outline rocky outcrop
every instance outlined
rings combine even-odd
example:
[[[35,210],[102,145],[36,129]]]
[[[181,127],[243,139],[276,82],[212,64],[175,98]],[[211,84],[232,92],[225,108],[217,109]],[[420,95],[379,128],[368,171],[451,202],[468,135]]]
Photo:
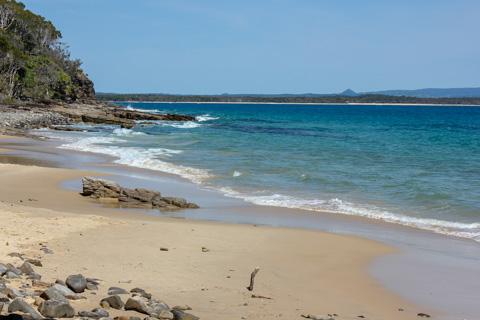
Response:
[[[174,210],[190,208],[198,208],[198,205],[189,202],[183,198],[169,197],[163,197],[160,192],[140,188],[134,189],[125,188],[114,182],[102,179],[90,177],[84,177],[82,180],[83,188],[82,195],[94,198],[99,200],[124,207],[156,208],[164,210]]]

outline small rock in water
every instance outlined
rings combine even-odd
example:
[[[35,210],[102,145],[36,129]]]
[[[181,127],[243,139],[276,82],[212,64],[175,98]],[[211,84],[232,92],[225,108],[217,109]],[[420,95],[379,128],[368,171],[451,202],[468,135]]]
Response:
[[[103,307],[109,307],[111,308],[120,310],[121,309],[124,307],[124,303],[121,298],[117,295],[113,295],[103,299],[100,301],[100,305]]]
[[[87,286],[87,282],[84,276],[80,274],[76,274],[78,275],[72,275],[68,276],[65,282],[68,287],[69,288],[76,293],[83,293],[85,290]]]
[[[71,305],[67,301],[61,300],[47,300],[43,301],[39,307],[39,312],[44,316],[50,318],[71,318],[75,316],[75,311]]]

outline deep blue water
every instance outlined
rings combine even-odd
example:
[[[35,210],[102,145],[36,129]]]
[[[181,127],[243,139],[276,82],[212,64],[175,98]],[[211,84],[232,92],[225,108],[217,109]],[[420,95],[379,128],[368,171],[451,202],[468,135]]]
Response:
[[[138,125],[133,131],[109,127],[82,134],[71,134],[67,148],[111,154],[119,158],[120,163],[175,173],[207,187],[217,189],[230,196],[239,197],[258,204],[331,211],[346,214],[359,215],[480,240],[480,107],[386,106],[347,105],[339,106],[291,105],[123,103],[124,106],[160,112],[181,113],[200,116],[196,122],[180,123],[158,122]]]

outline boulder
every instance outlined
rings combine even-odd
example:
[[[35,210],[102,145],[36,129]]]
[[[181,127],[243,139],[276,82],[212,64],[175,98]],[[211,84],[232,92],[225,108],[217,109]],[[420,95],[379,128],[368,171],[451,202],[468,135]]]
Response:
[[[65,301],[67,300],[63,292],[52,286],[43,292],[40,296],[42,298],[46,300],[56,300]]]
[[[62,293],[65,297],[70,296],[74,296],[75,294],[75,292],[74,292],[67,287],[61,284],[57,283],[53,285],[52,288],[54,288]]]
[[[83,189],[82,195],[91,197],[96,198],[118,198],[121,192],[121,188],[117,183],[107,180],[90,177],[85,177],[82,179]]]
[[[76,293],[80,293],[84,292],[87,286],[87,282],[85,277],[80,274],[76,274],[78,275],[72,275],[68,276],[66,280],[66,284],[70,289]]]
[[[41,303],[38,310],[44,316],[48,318],[71,318],[75,316],[75,311],[71,305],[67,301],[61,300],[46,300]]]
[[[199,320],[200,318],[191,314],[185,312],[181,310],[175,309],[173,309],[172,312],[174,316],[174,320]]]
[[[112,295],[110,296],[105,298],[100,301],[100,305],[103,307],[109,307],[111,308],[120,310],[121,309],[124,307],[124,303],[120,297],[121,296],[116,295]]]
[[[10,303],[8,307],[8,311],[9,313],[20,312],[28,314],[35,320],[43,318],[41,314],[37,311],[25,301],[21,298],[16,298]]]
[[[159,319],[173,319],[173,315],[170,311],[169,306],[163,302],[155,300],[150,300],[146,298],[139,296],[135,296],[128,299],[125,305],[125,310],[133,310],[150,316]]]

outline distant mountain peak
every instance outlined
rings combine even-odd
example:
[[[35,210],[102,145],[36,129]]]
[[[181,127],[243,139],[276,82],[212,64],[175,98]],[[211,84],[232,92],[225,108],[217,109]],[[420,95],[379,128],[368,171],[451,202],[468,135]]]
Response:
[[[358,94],[350,88],[345,90],[338,95],[342,96],[357,96]]]

